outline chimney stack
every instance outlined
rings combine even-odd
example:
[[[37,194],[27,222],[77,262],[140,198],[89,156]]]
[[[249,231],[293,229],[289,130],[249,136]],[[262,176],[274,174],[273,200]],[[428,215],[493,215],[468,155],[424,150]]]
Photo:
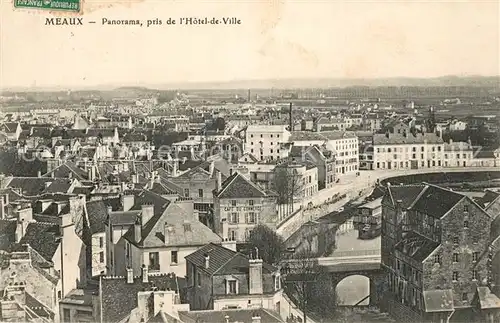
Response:
[[[40,169],[37,173],[37,177],[39,178],[43,176],[41,176],[41,172]]]
[[[225,248],[236,252],[237,250],[237,245],[236,241],[232,240],[230,240],[227,238],[226,238],[221,242],[221,246]]]
[[[129,267],[128,266],[126,270],[127,272],[127,282],[128,284],[132,284],[134,282],[133,269]]]
[[[222,176],[220,170],[216,169],[215,170],[216,178],[217,192],[219,192],[221,190],[222,186]]]
[[[262,272],[263,260],[261,259],[249,259],[249,294],[262,294],[263,292],[263,279]]]
[[[141,214],[141,218],[142,218],[141,222],[143,226],[153,217],[154,213],[154,205],[150,204],[146,204],[141,206],[141,210],[142,210]]]
[[[208,269],[210,264],[210,256],[206,253],[204,254],[205,262],[205,268]]]
[[[257,313],[253,313],[252,316],[252,323],[261,323],[261,318],[259,314]]]
[[[149,282],[148,279],[148,268],[144,263],[142,266],[142,281],[143,283],[147,283]]]
[[[137,217],[135,222],[134,225],[134,239],[136,243],[139,243],[141,241],[142,237],[142,227],[141,218],[139,217]]]
[[[134,205],[135,201],[135,196],[133,195],[122,195],[121,200],[123,211],[126,212],[130,210]]]

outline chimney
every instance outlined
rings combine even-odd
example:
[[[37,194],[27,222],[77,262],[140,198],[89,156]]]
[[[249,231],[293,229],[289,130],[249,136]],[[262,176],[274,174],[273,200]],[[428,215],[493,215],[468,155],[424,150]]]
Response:
[[[253,313],[252,316],[252,323],[261,323],[261,318],[259,314],[257,313]]]
[[[221,242],[221,246],[228,249],[236,252],[237,251],[236,244],[237,246],[236,241],[232,241],[226,238]]]
[[[210,257],[207,252],[206,254],[205,252],[204,256],[205,260],[205,268],[208,269],[210,264]]]
[[[263,260],[261,259],[249,259],[249,294],[262,294],[263,292],[263,279],[262,272]]]
[[[173,161],[172,175],[173,177],[177,176],[178,172],[178,165],[179,163],[178,159],[176,159],[174,160]]]
[[[216,184],[217,192],[219,192],[221,190],[222,186],[222,176],[220,170],[216,169],[215,168],[216,180]]]
[[[143,283],[147,283],[149,282],[148,279],[148,268],[144,263],[142,266],[142,281]]]
[[[127,272],[127,282],[128,284],[132,284],[134,282],[133,269],[129,267],[128,266],[126,270]]]
[[[142,219],[141,221],[143,226],[153,217],[154,213],[154,205],[150,204],[152,205],[145,204],[147,205],[142,205],[141,208],[142,209],[141,214]]]
[[[41,176],[41,172],[40,169],[37,173],[37,177],[39,178],[43,176]]]
[[[385,134],[386,138],[389,138],[390,136],[389,130],[388,132],[387,130]]]
[[[134,206],[135,200],[135,196],[133,195],[122,195],[121,199],[121,203],[123,207],[123,211],[127,212],[128,211]]]
[[[139,182],[138,179],[138,175],[137,173],[133,173],[132,176],[132,182],[133,184],[137,184]]]
[[[26,229],[28,225],[28,222],[23,220],[18,220],[17,223],[16,227],[15,236],[16,243],[19,243],[21,239],[22,239],[26,232]]]
[[[0,197],[0,219],[5,219],[5,195],[1,196]]]
[[[142,229],[141,218],[139,217],[137,217],[135,222],[134,225],[134,239],[136,243],[139,243],[141,241],[142,237]]]
[[[449,142],[450,145],[453,144],[453,139],[451,138],[450,137]]]
[[[170,237],[172,229],[171,225],[170,225],[167,223],[165,223],[164,226],[164,241],[165,245],[171,244],[170,243]]]
[[[467,142],[470,147],[472,144],[471,139],[472,138],[468,137]]]
[[[293,125],[292,112],[293,110],[292,105],[294,104],[290,103],[289,108],[289,123],[290,131],[293,131]]]

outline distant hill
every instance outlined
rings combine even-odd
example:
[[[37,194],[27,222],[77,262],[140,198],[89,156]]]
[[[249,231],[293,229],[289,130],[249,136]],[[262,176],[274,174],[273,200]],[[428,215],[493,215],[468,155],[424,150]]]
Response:
[[[500,88],[500,76],[444,76],[435,78],[408,78],[404,77],[392,78],[358,79],[325,78],[311,79],[276,79],[254,80],[241,80],[218,82],[205,82],[201,83],[193,82],[172,83],[160,84],[145,84],[130,86],[125,84],[117,85],[108,84],[89,87],[66,87],[62,86],[58,87],[32,88],[17,88],[3,89],[1,93],[12,92],[57,91],[70,88],[73,91],[89,91],[91,90],[133,93],[148,93],[160,90],[185,90],[204,89],[208,90],[241,89],[264,89],[319,88],[373,87],[413,86],[416,87],[447,87],[451,86],[464,87],[487,87]]]

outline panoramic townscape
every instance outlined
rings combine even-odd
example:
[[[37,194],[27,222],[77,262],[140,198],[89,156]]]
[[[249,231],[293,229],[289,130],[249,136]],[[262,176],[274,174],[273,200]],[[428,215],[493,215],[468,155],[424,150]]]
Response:
[[[500,93],[498,78],[463,78],[437,85],[336,87],[187,90],[161,90],[139,87],[122,87],[108,90],[4,91],[1,96],[0,131],[0,286],[3,292],[0,304],[1,322],[109,322],[230,323],[313,322],[500,322]]]

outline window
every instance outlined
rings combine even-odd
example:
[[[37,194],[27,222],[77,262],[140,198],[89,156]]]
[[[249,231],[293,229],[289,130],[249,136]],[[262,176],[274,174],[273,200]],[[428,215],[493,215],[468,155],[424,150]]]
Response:
[[[60,291],[57,292],[58,297],[59,301],[62,297],[62,292]]]
[[[227,238],[231,241],[236,241],[236,231],[234,230],[229,230],[228,234],[229,238]]]
[[[104,263],[104,252],[100,252],[99,255],[99,261],[100,263]]]
[[[477,270],[473,270],[472,273],[472,280],[478,280],[478,274]]]
[[[149,255],[149,269],[152,270],[158,270],[160,269],[159,262],[159,253],[157,252],[150,252]]]
[[[236,207],[237,201],[235,200],[231,200],[231,205],[232,207]]]
[[[229,222],[235,224],[239,223],[239,214],[235,212],[231,213],[230,217]]]
[[[256,217],[254,212],[249,212],[247,216],[247,223],[252,223],[250,224],[256,223]]]
[[[171,251],[171,263],[173,264],[177,264],[178,262],[178,251]]]
[[[103,246],[104,238],[103,237],[99,237],[99,247],[102,248]]]
[[[457,281],[459,277],[459,273],[456,271],[454,271],[452,275],[452,279],[453,281]]]
[[[469,206],[468,205],[464,205],[464,212],[468,212],[469,210]]]
[[[189,189],[184,189],[184,195],[185,197],[189,197],[189,193],[190,195]]]
[[[270,149],[270,153],[272,154],[273,153],[273,149]]]
[[[454,236],[456,237],[453,237],[453,244],[458,244],[459,243],[459,239],[458,236]]]
[[[465,220],[464,223],[464,228],[468,228],[469,226],[469,221]]]
[[[227,293],[230,294],[237,294],[237,281],[235,280],[228,280],[227,283]]]
[[[253,206],[254,204],[254,200],[249,200],[248,202],[249,206]]]
[[[453,256],[453,262],[459,262],[459,254],[458,253],[454,253]]]
[[[472,260],[473,262],[477,262],[479,258],[479,252],[473,252],[472,255]]]
[[[198,194],[200,198],[203,198],[203,189],[198,189]]]
[[[201,273],[199,272],[197,272],[197,277],[196,275],[197,279],[197,285],[200,286],[201,286]]]
[[[441,263],[441,259],[440,255],[435,255],[434,257],[434,261],[435,263],[439,263],[439,264]]]
[[[462,299],[463,301],[467,301],[468,299],[468,294],[467,293],[463,293],[462,295]]]
[[[130,244],[127,242],[125,242],[126,256],[126,258],[130,258]]]

